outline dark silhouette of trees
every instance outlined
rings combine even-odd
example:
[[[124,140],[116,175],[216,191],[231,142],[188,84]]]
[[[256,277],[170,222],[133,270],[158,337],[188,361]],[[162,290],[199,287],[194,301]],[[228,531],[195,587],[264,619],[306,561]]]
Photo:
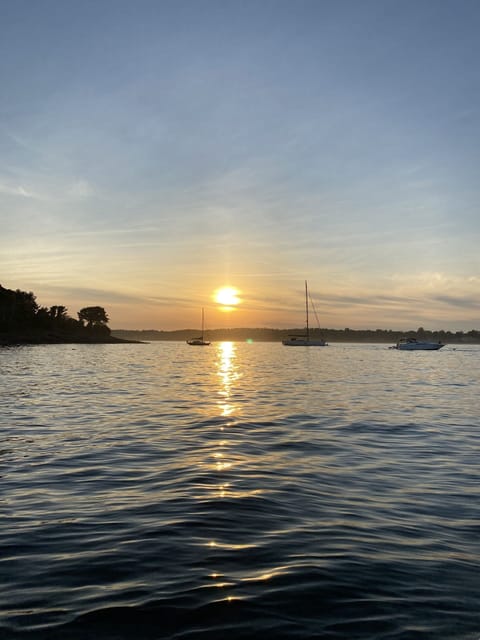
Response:
[[[60,323],[68,317],[67,314],[67,308],[64,306],[52,306],[49,310],[50,317],[58,323]]]
[[[81,323],[86,322],[89,330],[99,333],[103,333],[110,332],[107,326],[109,319],[103,307],[96,306],[82,308],[78,313],[78,318]]]
[[[60,305],[54,305],[49,308],[39,306],[34,293],[7,289],[0,285],[0,344],[9,344],[13,342],[30,342],[95,341],[101,341],[110,338],[110,330],[106,324],[109,320],[104,308],[100,307],[86,307],[80,311],[78,320],[68,316],[67,307]]]
[[[15,291],[3,288],[0,284],[0,329],[7,330],[13,327],[21,327],[30,326],[34,321],[39,308],[35,295],[31,292],[24,292],[18,289]]]

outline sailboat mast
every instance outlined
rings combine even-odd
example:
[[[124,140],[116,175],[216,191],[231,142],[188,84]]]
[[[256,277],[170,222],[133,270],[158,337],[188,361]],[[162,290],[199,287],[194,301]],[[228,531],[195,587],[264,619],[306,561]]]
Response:
[[[309,319],[308,298],[308,293],[307,282],[305,279],[305,294],[306,314],[306,329],[307,341],[309,338]]]
[[[202,341],[204,338],[204,309],[202,306],[202,328],[201,335]]]

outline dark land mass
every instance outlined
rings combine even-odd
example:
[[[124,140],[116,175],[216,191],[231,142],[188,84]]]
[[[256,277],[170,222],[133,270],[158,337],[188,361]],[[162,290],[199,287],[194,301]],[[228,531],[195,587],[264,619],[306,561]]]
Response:
[[[432,331],[421,328],[410,331],[399,331],[378,329],[374,330],[330,329],[320,329],[310,330],[310,337],[315,338],[321,337],[329,342],[368,343],[395,343],[402,337],[409,337],[436,342],[459,344],[480,344],[480,331],[473,330],[466,332]],[[264,328],[233,328],[208,330],[203,333],[206,341],[263,342],[279,342],[290,335],[303,334],[305,330],[300,328],[287,330]],[[199,336],[199,330],[184,329],[171,331],[145,330],[112,330],[112,335],[125,339],[145,341],[185,341]]]
[[[49,308],[39,306],[34,293],[7,289],[0,285],[0,346],[6,346],[28,344],[75,344],[79,343],[90,344],[103,344],[138,343],[138,340],[113,336],[107,324],[108,317],[103,307],[86,307],[78,313],[78,320],[69,316],[66,307],[62,305],[56,305]]]
[[[127,343],[142,344],[137,340],[132,340],[119,338],[112,335],[105,335],[101,336],[58,332],[27,332],[16,331],[12,332],[0,332],[0,346],[30,345],[51,344],[129,344]]]

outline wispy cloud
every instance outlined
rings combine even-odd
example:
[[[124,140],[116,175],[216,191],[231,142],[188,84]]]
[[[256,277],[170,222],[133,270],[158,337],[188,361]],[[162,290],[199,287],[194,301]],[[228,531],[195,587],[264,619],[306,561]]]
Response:
[[[439,302],[448,306],[456,309],[461,308],[476,311],[480,308],[480,298],[478,295],[474,297],[466,296],[457,296],[441,295],[437,295],[432,297]]]
[[[75,198],[87,198],[93,196],[95,192],[91,184],[87,180],[83,179],[78,179],[66,188],[66,192],[67,196],[71,196]]]
[[[21,185],[8,184],[4,182],[0,182],[0,193],[10,196],[15,196],[23,198],[36,198],[39,196],[28,188]]]

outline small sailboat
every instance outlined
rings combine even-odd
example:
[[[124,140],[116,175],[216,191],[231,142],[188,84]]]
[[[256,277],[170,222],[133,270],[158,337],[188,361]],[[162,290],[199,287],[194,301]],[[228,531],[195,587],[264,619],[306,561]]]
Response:
[[[309,319],[308,288],[307,281],[305,281],[305,295],[306,317],[306,329],[305,334],[297,335],[292,335],[282,341],[282,344],[286,346],[328,346],[327,342],[321,338],[310,338]]]
[[[210,342],[204,340],[204,308],[202,308],[202,327],[201,336],[198,337],[190,340],[186,340],[187,344],[194,346],[206,346],[210,345]]]

